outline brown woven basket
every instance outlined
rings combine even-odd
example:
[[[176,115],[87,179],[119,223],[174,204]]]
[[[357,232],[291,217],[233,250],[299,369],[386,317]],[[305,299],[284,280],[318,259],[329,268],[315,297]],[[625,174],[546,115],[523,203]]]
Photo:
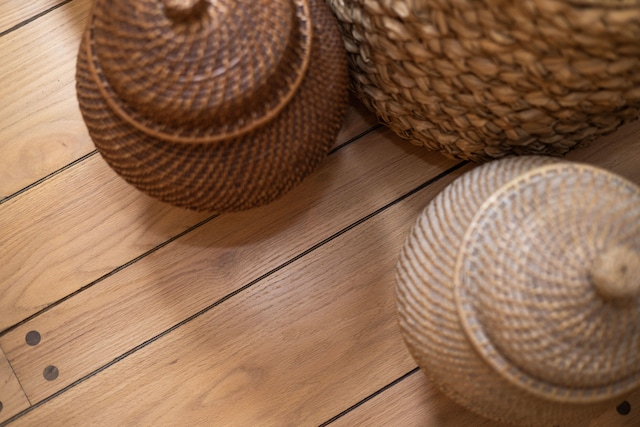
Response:
[[[83,116],[95,145],[112,168],[131,184],[152,196],[175,205],[200,210],[223,212],[252,208],[272,201],[293,187],[312,171],[325,156],[333,143],[343,121],[348,100],[348,72],[346,55],[335,18],[321,0],[220,1],[200,0],[112,0],[96,0],[80,47],[77,65],[77,94]]]
[[[462,176],[435,198],[420,215],[404,245],[397,268],[397,309],[405,342],[420,367],[448,396],[481,415],[500,421],[532,426],[585,426],[600,413],[619,404],[626,394],[640,386],[640,188],[616,175],[595,167],[536,156],[523,156],[487,163]]]
[[[353,89],[360,99],[399,135],[427,148],[441,151],[447,155],[479,161],[502,157],[509,154],[540,154],[561,155],[580,142],[611,132],[624,123],[638,118],[640,98],[640,0],[326,0],[340,20],[349,57]]]

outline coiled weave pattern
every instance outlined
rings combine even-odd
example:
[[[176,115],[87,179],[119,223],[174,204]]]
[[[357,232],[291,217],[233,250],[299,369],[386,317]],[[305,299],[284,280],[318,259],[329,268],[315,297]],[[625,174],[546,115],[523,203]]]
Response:
[[[427,148],[441,151],[449,156],[481,161],[513,154],[540,154],[561,155],[579,143],[613,131],[621,125],[638,117],[640,102],[640,2],[635,0],[327,0],[341,22],[345,43],[349,56],[353,90],[365,104],[399,135]]]
[[[138,189],[154,197],[177,206],[203,211],[226,212],[248,209],[269,203],[287,192],[313,171],[325,157],[335,140],[344,118],[348,101],[348,70],[346,54],[335,18],[322,0],[281,0],[277,2],[247,2],[246,8],[233,1],[175,0],[176,4],[196,5],[195,16],[177,14],[168,20],[162,2],[146,0],[134,3],[121,1],[107,2],[98,0],[80,46],[76,78],[79,105],[90,134],[101,155],[118,174]],[[165,8],[174,1],[164,0]]]
[[[407,346],[420,367],[448,396],[470,409],[489,418],[525,426],[582,426],[621,400],[626,393],[640,386],[640,201],[640,187],[600,169],[539,156],[521,156],[487,163],[460,177],[435,198],[419,216],[402,249],[397,267],[396,290],[399,321]],[[594,283],[596,260],[612,246],[628,249],[632,261],[624,266],[634,286],[621,300],[612,300],[596,291],[600,285]]]

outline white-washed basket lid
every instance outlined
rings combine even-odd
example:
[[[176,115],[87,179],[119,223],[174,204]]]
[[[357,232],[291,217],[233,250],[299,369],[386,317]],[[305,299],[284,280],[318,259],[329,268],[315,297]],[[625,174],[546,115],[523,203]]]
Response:
[[[396,271],[396,293],[399,323],[408,349],[425,374],[449,397],[485,417],[521,425],[586,425],[640,384],[640,187],[619,176],[602,169],[541,156],[521,156],[490,162],[462,175],[438,194],[418,217],[403,246]]]
[[[463,326],[477,351],[498,372],[510,381],[532,393],[559,401],[578,402],[594,402],[620,395],[640,386],[640,188],[621,177],[591,166],[562,162],[533,169],[507,184],[485,201],[467,230],[458,255],[454,280],[457,304]]]

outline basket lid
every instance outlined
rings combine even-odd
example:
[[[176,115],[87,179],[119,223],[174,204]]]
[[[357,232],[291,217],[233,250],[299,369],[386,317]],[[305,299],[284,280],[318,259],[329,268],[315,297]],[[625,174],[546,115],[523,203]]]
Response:
[[[596,167],[569,163],[555,163],[532,170],[509,182],[485,201],[468,228],[458,254],[454,279],[456,305],[466,334],[481,357],[497,372],[512,383],[539,396],[557,401],[577,403],[596,402],[616,397],[640,385],[640,188],[618,176]]]
[[[122,119],[147,134],[172,142],[193,143],[213,142],[241,135],[254,129],[277,115],[293,96],[305,75],[311,51],[311,25],[307,0],[270,0],[266,1],[244,0],[140,0],[135,2],[96,0],[88,28],[88,51],[90,68],[102,94],[109,105]]]

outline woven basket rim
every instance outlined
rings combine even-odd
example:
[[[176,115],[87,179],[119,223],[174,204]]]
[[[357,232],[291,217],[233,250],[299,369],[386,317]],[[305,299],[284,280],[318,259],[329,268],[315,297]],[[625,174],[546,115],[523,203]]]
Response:
[[[500,204],[504,197],[515,188],[529,181],[531,177],[555,171],[568,170],[575,172],[584,172],[589,171],[600,176],[606,176],[633,189],[636,195],[640,198],[640,188],[629,180],[596,166],[579,163],[558,162],[536,167],[521,174],[503,185],[482,203],[466,230],[457,255],[453,277],[454,297],[462,328],[472,346],[478,354],[493,370],[510,383],[541,398],[550,399],[552,395],[554,401],[564,403],[599,403],[621,396],[640,386],[640,369],[621,380],[603,386],[589,387],[573,387],[554,384],[534,377],[515,366],[496,348],[489,335],[483,329],[468,289],[469,284],[463,280],[464,270],[463,266],[467,253],[465,249],[477,238],[480,222],[491,209]]]
[[[567,3],[582,7],[611,8],[635,8],[640,7],[640,0],[565,0]]]

